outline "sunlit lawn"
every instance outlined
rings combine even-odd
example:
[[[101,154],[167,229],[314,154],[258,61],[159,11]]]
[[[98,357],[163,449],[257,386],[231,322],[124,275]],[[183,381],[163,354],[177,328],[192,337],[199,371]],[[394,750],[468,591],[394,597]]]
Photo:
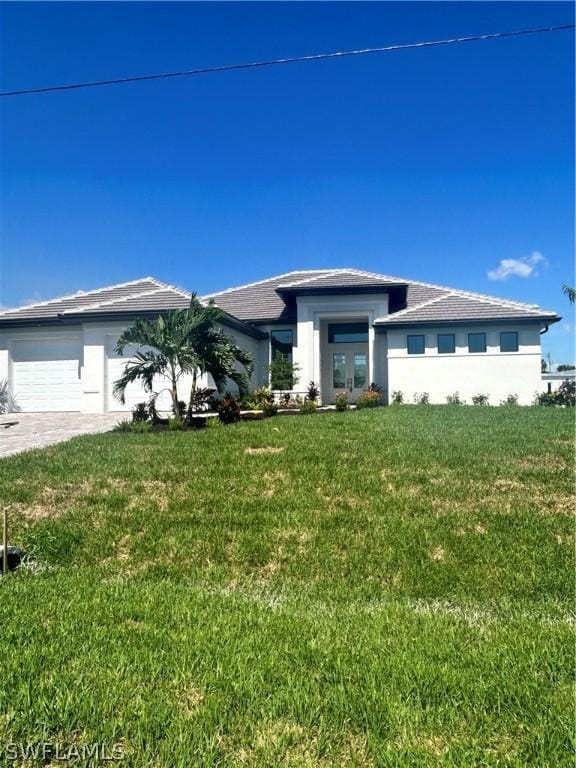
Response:
[[[112,434],[80,438],[65,444],[0,461],[0,497],[9,510],[12,540],[34,555],[31,566],[0,581],[0,765],[5,744],[120,744],[124,766],[402,766],[572,766],[573,703],[573,413],[564,409],[403,406],[362,412],[282,418],[186,433]]]

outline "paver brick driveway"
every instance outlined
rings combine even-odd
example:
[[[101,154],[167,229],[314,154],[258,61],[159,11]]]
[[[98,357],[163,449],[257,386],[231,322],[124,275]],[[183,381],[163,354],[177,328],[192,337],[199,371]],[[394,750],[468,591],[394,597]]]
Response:
[[[119,413],[111,414],[46,413],[15,413],[0,416],[0,457],[17,453],[34,448],[40,448],[67,440],[78,435],[108,431],[125,416]],[[13,426],[3,426],[15,422]]]

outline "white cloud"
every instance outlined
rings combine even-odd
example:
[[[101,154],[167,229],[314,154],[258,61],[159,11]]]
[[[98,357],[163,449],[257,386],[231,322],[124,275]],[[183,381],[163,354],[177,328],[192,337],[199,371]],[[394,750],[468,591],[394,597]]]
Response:
[[[522,257],[518,259],[502,259],[496,268],[488,271],[487,275],[490,280],[497,281],[507,280],[510,277],[515,277],[526,278],[538,276],[537,265],[545,266],[547,261],[543,255],[538,251],[534,251],[528,256]]]

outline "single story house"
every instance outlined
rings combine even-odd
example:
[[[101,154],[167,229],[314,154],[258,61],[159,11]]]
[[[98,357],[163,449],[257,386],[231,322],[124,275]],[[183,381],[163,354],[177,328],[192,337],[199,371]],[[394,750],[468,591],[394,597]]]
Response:
[[[389,401],[394,391],[402,392],[405,403],[426,391],[431,402],[442,403],[456,391],[468,402],[475,394],[487,394],[494,405],[514,393],[522,404],[529,404],[541,387],[541,335],[560,317],[535,305],[354,269],[297,270],[202,297],[204,301],[213,300],[225,313],[221,324],[254,358],[253,387],[267,383],[267,367],[274,354],[281,354],[298,366],[299,381],[294,390],[303,391],[310,380],[317,383],[324,403],[332,402],[338,392],[346,391],[352,402],[374,381]],[[93,413],[126,410],[148,397],[137,384],[128,390],[125,406],[113,397],[113,386],[128,358],[116,355],[115,345],[121,331],[138,317],[153,317],[172,308],[186,308],[190,293],[150,277],[140,280],[75,294],[0,312],[0,380],[7,380],[17,406],[22,411],[74,411]],[[184,380],[182,395],[184,400],[188,390]]]
[[[556,392],[565,381],[576,381],[576,369],[571,370],[563,371],[549,371],[541,373],[542,383],[541,391],[551,393]]]

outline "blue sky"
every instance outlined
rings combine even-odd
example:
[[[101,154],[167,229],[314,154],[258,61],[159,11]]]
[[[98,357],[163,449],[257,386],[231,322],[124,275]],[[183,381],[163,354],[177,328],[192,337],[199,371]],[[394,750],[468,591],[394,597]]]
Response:
[[[560,285],[574,281],[574,37],[571,31],[536,36],[99,89],[5,99],[2,108],[2,266],[0,302],[7,306],[150,275],[203,293],[298,268],[353,266],[528,301],[559,311],[565,318],[542,339],[556,362],[573,360],[573,320]],[[111,77],[573,22],[573,5],[553,2],[473,3],[66,3],[3,3],[2,89]]]

